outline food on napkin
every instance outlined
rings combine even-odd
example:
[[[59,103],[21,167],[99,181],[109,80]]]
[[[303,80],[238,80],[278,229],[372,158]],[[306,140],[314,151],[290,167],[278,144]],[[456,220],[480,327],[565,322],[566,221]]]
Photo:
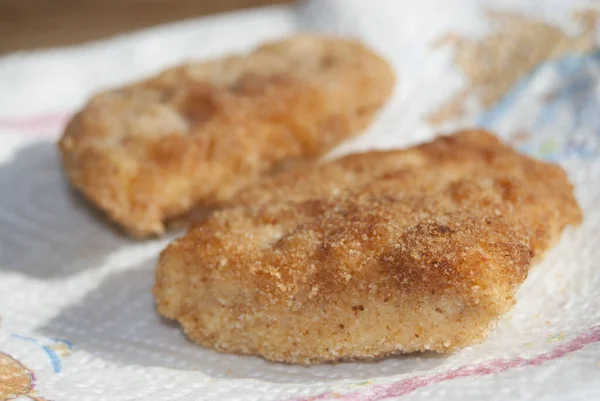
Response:
[[[186,213],[196,204],[214,204],[228,199],[239,189],[265,173],[273,171],[290,162],[316,159],[344,140],[363,130],[392,93],[395,80],[391,67],[377,55],[357,41],[302,35],[286,40],[266,44],[246,55],[236,55],[210,61],[187,64],[170,69],[150,79],[97,95],[70,121],[60,142],[64,166],[72,185],[131,235],[141,237],[163,233],[166,221]]]
[[[216,212],[172,244],[160,255],[154,291],[160,314],[180,322],[188,336],[196,342],[221,351],[261,355],[270,360],[303,364],[350,359],[370,359],[392,354],[429,350],[447,352],[485,340],[498,318],[513,306],[517,289],[526,278],[532,263],[556,242],[564,226],[578,224],[582,217],[566,173],[559,167],[521,155],[485,131],[466,131],[404,150],[360,153],[306,169],[281,173],[237,194],[230,207]]]

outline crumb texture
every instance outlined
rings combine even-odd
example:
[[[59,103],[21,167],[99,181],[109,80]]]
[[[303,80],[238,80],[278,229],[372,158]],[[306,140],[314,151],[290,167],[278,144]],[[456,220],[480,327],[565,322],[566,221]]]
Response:
[[[515,152],[487,132],[472,129],[404,150],[356,154],[312,167],[280,173],[236,194],[228,208],[218,211],[167,247],[158,261],[154,291],[160,314],[179,321],[190,338],[205,346],[228,352],[261,355],[270,360],[303,364],[350,359],[372,359],[390,354],[430,350],[445,352],[483,341],[496,321],[515,303],[515,292],[526,277],[532,262],[552,245],[566,225],[579,223],[582,217],[566,174],[560,167],[535,160]]]
[[[308,161],[317,158],[345,139],[358,133],[368,125],[376,112],[392,93],[395,80],[391,67],[377,55],[357,42],[302,34],[290,39],[266,44],[246,55],[236,55],[205,62],[192,63],[172,68],[144,81],[96,95],[69,123],[60,142],[65,169],[72,184],[130,234],[139,237],[162,234],[166,220],[186,213],[196,204],[215,204],[226,200],[240,188],[247,185],[263,174],[279,168],[286,163]]]

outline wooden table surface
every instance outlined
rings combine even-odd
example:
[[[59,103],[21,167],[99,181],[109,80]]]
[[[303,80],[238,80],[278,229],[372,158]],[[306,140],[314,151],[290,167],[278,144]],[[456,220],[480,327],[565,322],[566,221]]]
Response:
[[[239,9],[271,4],[290,2],[290,0],[121,0],[0,0],[0,54],[13,51],[73,44],[106,37],[116,34],[168,22]]]

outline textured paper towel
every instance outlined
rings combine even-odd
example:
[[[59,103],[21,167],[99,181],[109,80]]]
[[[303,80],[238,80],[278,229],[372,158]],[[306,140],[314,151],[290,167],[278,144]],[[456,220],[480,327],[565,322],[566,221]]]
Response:
[[[390,398],[486,400],[600,399],[600,184],[600,52],[597,48],[597,1],[453,1],[437,0],[403,1],[317,0],[302,2],[291,8],[277,7],[179,23],[84,46],[0,57],[0,400],[12,391],[22,399],[69,400],[295,400],[318,399],[372,400]],[[258,358],[220,354],[189,343],[176,325],[157,316],[150,292],[156,255],[171,238],[137,243],[114,232],[69,190],[59,168],[55,142],[66,119],[95,91],[147,75],[180,61],[247,49],[268,38],[284,36],[298,30],[314,30],[361,38],[392,61],[400,79],[392,102],[365,135],[333,152],[409,145],[455,127],[476,124],[496,130],[503,139],[533,156],[561,163],[569,173],[585,215],[583,226],[567,231],[561,241],[531,273],[518,295],[519,302],[485,343],[447,356],[424,354],[390,358],[377,362],[301,367],[269,363]]]

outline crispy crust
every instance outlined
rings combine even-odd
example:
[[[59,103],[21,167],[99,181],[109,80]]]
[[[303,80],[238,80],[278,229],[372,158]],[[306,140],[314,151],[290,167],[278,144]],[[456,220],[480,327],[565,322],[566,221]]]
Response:
[[[573,196],[573,189],[564,171],[559,166],[529,158],[504,145],[494,135],[482,130],[469,130],[406,149],[387,151],[373,151],[349,155],[329,163],[285,172],[266,178],[236,193],[229,203],[230,206],[248,206],[285,201],[296,202],[327,196],[334,196],[341,191],[355,187],[367,186],[376,179],[373,186],[387,188],[386,180],[393,180],[393,191],[425,193],[437,191],[450,182],[484,182],[494,179],[503,192],[504,200],[512,202],[513,208],[512,213],[518,215],[528,228],[532,249],[539,255],[550,247],[565,225],[580,222],[582,214]],[[465,189],[465,197],[471,194]]]
[[[484,131],[467,131],[402,151],[362,153],[305,170],[280,174],[238,194],[235,200],[242,205],[219,211],[171,245],[160,255],[154,291],[160,313],[181,323],[188,336],[199,343],[222,351],[261,355],[270,360],[303,363],[380,357],[389,354],[429,350],[445,352],[482,341],[497,319],[514,304],[516,290],[526,277],[533,259],[547,249],[567,224],[577,224],[582,217],[566,175],[560,168],[520,155]]]
[[[130,234],[139,237],[163,233],[165,220],[185,213],[196,203],[212,204],[226,200],[238,189],[265,173],[291,161],[312,160],[322,155],[340,142],[364,129],[392,92],[395,79],[390,65],[358,42],[313,36],[299,36],[291,39],[264,45],[247,55],[228,57],[212,61],[188,64],[168,70],[157,76],[129,86],[97,95],[70,121],[60,142],[65,168],[72,184]]]

